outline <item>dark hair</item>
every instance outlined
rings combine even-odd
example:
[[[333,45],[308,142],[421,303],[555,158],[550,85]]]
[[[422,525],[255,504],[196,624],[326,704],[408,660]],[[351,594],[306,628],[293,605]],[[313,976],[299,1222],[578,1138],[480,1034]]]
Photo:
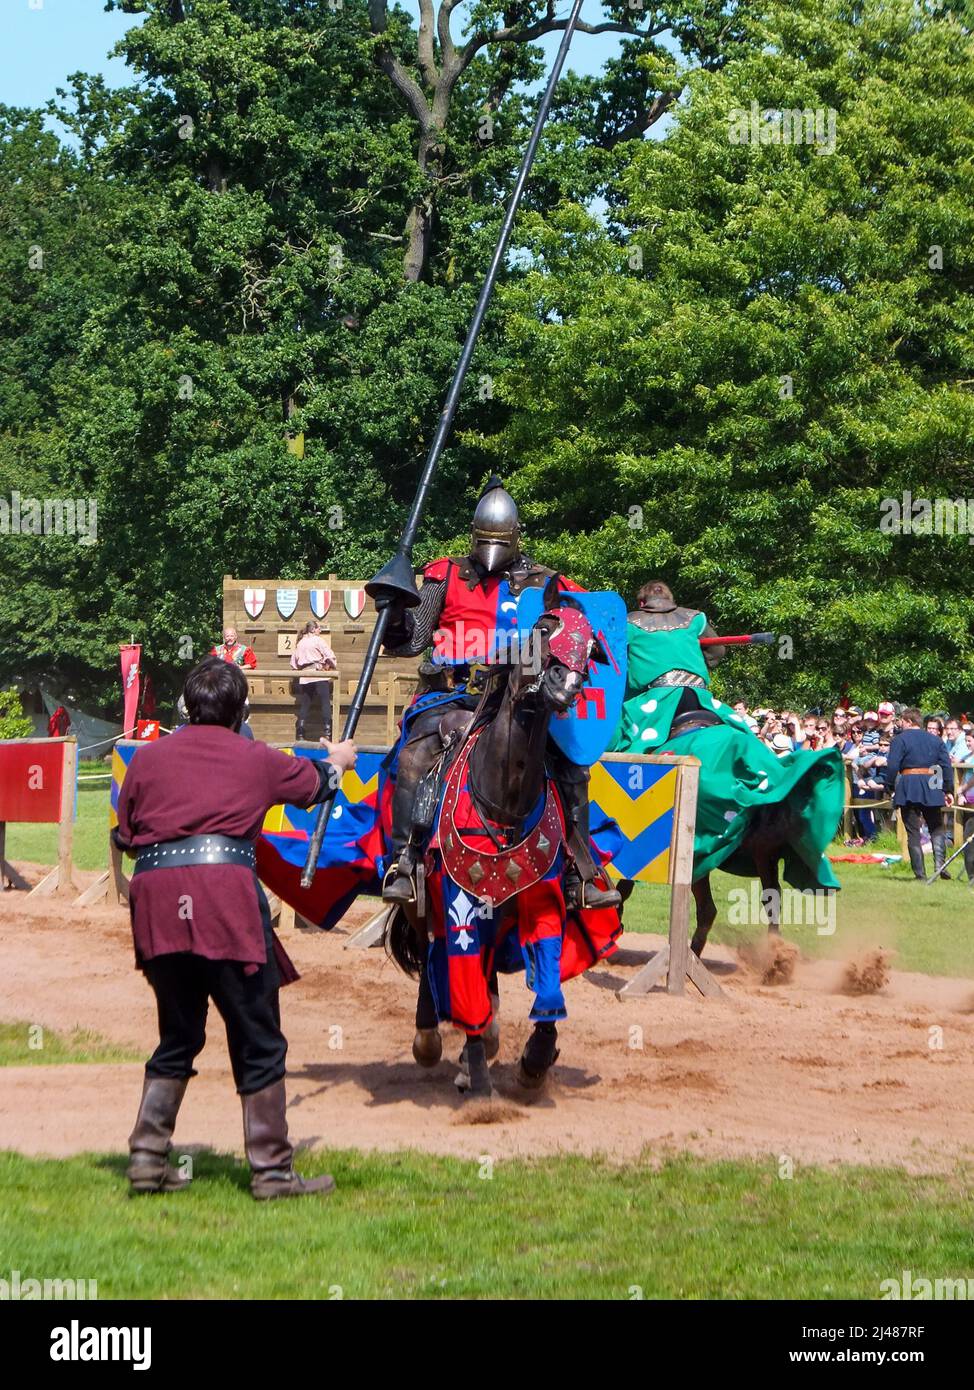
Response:
[[[208,656],[191,671],[185,681],[183,695],[191,724],[221,725],[230,728],[240,727],[248,694],[247,680],[236,663],[229,663],[216,656]]]
[[[903,709],[901,713],[901,721],[910,723],[911,725],[922,726],[923,721],[920,709],[911,707]]]

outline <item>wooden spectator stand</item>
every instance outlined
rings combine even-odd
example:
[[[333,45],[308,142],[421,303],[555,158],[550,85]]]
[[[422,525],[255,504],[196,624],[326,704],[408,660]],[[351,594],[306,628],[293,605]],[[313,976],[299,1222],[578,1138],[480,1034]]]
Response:
[[[324,639],[335,652],[338,670],[315,675],[331,682],[333,737],[339,737],[360,673],[377,615],[372,599],[365,594],[365,580],[346,580],[330,574],[327,578],[294,580],[223,577],[223,627],[234,626],[242,643],[252,649],[257,661],[256,669],[243,669],[249,685],[250,725],[257,739],[281,746],[294,742],[296,704],[293,684],[299,675],[289,664],[304,623],[316,617]],[[360,744],[390,744],[396,739],[398,720],[415,691],[418,660],[382,654],[370,685],[356,735]],[[316,742],[321,730],[317,708],[313,707],[307,721],[306,738]],[[327,606],[319,618],[311,604],[323,597]]]
[[[64,895],[77,893],[72,860],[77,772],[77,743],[74,736],[0,741],[0,880],[3,886],[28,891],[28,896]],[[6,858],[6,827],[7,823],[58,824],[57,865],[32,889]]]

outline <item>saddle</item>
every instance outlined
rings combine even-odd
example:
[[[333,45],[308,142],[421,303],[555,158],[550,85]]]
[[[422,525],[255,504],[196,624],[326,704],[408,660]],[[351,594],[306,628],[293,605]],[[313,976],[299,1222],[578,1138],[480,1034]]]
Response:
[[[687,734],[697,729],[721,724],[723,722],[715,712],[701,709],[688,709],[676,715],[671,724],[669,737],[672,738]]]

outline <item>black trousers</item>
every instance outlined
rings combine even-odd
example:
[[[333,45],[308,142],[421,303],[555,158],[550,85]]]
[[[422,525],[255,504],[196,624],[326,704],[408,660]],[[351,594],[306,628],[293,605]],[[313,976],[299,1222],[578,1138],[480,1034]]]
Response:
[[[924,805],[919,803],[907,802],[900,808],[906,830],[910,860],[915,876],[919,878],[926,878],[926,873],[921,845],[921,820],[925,821],[930,834],[934,855],[935,866],[943,862],[945,846],[944,839],[944,808]]]
[[[297,704],[296,721],[298,730],[302,733],[310,711],[315,701],[319,704],[321,716],[323,737],[330,740],[332,735],[332,702],[331,681],[323,680],[302,685],[298,683],[296,696]]]
[[[270,936],[269,917],[265,917],[266,963],[247,976],[241,962],[208,959],[187,952],[153,957],[142,968],[156,996],[160,1043],[145,1067],[148,1076],[182,1079],[196,1074],[193,1063],[204,1045],[209,1001],[211,997],[225,1024],[230,1061],[237,1091],[244,1095],[254,1093],[284,1078],[287,1042],[280,1028],[279,988],[280,979]]]

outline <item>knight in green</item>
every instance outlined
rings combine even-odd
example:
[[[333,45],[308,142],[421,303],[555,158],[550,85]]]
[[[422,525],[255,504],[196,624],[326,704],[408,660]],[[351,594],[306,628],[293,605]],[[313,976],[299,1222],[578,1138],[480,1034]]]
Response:
[[[654,580],[639,590],[639,610],[629,613],[627,693],[613,751],[694,755],[701,763],[694,854],[694,882],[696,886],[715,868],[777,884],[777,858],[781,855],[785,880],[795,889],[833,889],[839,886],[824,851],[836,832],[844,803],[844,769],[837,749],[792,752],[780,757],[751,731],[744,717],[716,698],[710,690],[710,673],[727,651],[718,645],[701,647],[700,638],[717,636],[703,612],[677,606],[667,585]],[[703,935],[694,938],[694,949],[701,949],[710,923],[701,919],[701,897],[694,888]]]

